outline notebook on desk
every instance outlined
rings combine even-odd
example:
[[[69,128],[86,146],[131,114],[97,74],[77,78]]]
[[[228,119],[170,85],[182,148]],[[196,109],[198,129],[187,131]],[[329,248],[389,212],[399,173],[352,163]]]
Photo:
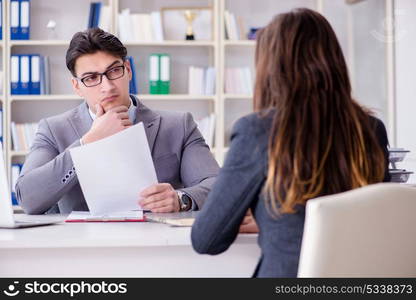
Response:
[[[91,213],[87,211],[74,211],[69,214],[65,222],[123,222],[141,222],[145,221],[143,217],[143,211],[139,210],[135,211],[131,211],[115,213],[97,216],[95,215],[91,215]]]
[[[196,215],[197,217],[198,211],[191,211],[189,212],[166,213],[147,213],[145,214],[145,218],[147,221],[151,221],[156,222],[167,224],[173,226],[186,227],[190,227],[193,225]]]

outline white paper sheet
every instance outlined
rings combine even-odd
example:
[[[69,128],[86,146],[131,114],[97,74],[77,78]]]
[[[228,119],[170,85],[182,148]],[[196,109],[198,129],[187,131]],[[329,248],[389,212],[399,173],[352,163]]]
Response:
[[[139,194],[144,188],[157,183],[157,178],[147,139],[142,122],[133,126],[107,138],[88,144],[78,147],[70,149],[71,155],[82,190],[90,211],[92,215],[100,215],[132,210],[142,209],[138,204]]]
[[[87,211],[72,211],[68,216],[66,220],[68,222],[97,222],[116,221],[139,220],[143,220],[143,210],[138,210],[136,211],[130,211],[122,212],[111,214],[100,215],[100,216],[91,215],[91,213]]]

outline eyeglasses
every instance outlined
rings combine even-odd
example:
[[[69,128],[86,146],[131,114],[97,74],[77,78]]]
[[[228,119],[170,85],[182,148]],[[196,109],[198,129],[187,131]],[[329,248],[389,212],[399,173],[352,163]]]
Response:
[[[120,78],[124,76],[125,66],[117,66],[112,68],[111,68],[106,71],[102,73],[94,73],[90,75],[88,75],[80,79],[81,78],[75,78],[77,79],[83,83],[86,87],[92,87],[101,84],[103,76],[105,75],[106,76],[108,80],[115,80]]]

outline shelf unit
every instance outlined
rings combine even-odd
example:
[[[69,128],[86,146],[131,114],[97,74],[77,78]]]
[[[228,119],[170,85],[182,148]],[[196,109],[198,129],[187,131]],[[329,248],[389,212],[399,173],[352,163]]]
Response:
[[[197,118],[205,116],[212,112],[216,115],[214,146],[212,150],[217,160],[221,165],[228,150],[228,142],[233,122],[243,115],[252,111],[252,95],[240,94],[225,94],[223,88],[225,68],[229,66],[250,66],[254,78],[254,62],[255,40],[241,40],[233,41],[225,39],[224,11],[228,10],[242,16],[247,23],[247,27],[256,27],[263,26],[276,14],[300,6],[316,9],[325,15],[334,26],[335,30],[339,36],[351,70],[358,73],[360,68],[354,68],[354,47],[351,20],[352,11],[364,7],[378,7],[380,2],[388,3],[392,0],[377,1],[366,1],[357,4],[352,8],[346,4],[344,0],[221,0],[146,0],[142,1],[128,0],[104,0],[103,3],[111,7],[110,33],[117,34],[117,15],[124,8],[131,8],[132,12],[148,13],[163,7],[212,7],[213,17],[213,41],[177,41],[169,40],[162,42],[125,42],[128,51],[135,59],[138,77],[139,99],[151,108],[158,109],[189,111]],[[9,18],[10,0],[3,0],[3,40],[0,44],[2,68],[4,76],[0,105],[3,109],[3,139],[7,166],[14,162],[23,162],[27,152],[23,151],[16,152],[11,148],[10,123],[16,119],[27,119],[27,122],[61,112],[80,103],[82,99],[72,92],[69,73],[66,69],[64,57],[73,33],[84,30],[88,19],[89,4],[95,0],[72,0],[70,7],[65,0],[31,0],[31,36],[33,40],[18,41],[9,39]],[[52,95],[10,95],[10,54],[27,52],[51,55],[51,74],[57,75],[52,87]],[[171,95],[148,95],[147,73],[148,55],[154,52],[163,52],[171,54]],[[210,66],[215,68],[216,82],[215,95],[187,95],[187,69],[189,65]],[[58,23],[55,34],[46,31],[46,22],[50,19],[55,19]],[[379,57],[374,57],[372,63],[379,64]],[[385,119],[389,128],[393,126]]]

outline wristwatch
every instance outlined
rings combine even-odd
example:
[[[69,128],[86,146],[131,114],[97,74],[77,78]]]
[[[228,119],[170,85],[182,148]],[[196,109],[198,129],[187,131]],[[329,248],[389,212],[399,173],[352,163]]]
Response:
[[[192,200],[188,195],[181,191],[177,191],[179,204],[179,211],[181,212],[190,210],[192,206]]]

